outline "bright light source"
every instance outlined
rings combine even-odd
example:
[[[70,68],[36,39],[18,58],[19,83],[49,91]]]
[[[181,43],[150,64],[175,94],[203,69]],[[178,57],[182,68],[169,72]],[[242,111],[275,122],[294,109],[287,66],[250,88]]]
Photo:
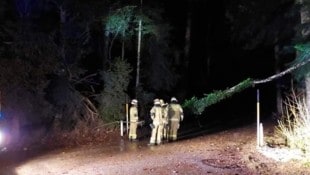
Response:
[[[1,130],[0,133],[0,144],[1,146],[4,140],[4,136]]]

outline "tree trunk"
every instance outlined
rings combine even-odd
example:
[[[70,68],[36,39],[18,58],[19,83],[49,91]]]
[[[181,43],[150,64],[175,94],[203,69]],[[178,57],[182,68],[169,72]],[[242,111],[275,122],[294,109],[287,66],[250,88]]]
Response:
[[[305,84],[306,96],[306,103],[308,111],[310,111],[310,76],[306,76],[304,82],[305,80]]]
[[[310,15],[309,11],[308,6],[304,5],[304,1],[306,0],[300,0],[298,1],[302,6],[300,10],[300,17],[301,23],[302,25],[310,22]],[[306,102],[308,111],[310,111],[310,78],[309,73],[306,73],[304,79],[305,90]],[[303,38],[305,38],[309,36],[310,34],[310,29],[307,27],[305,27],[301,29],[301,33]],[[298,56],[298,53],[297,54]]]
[[[65,35],[67,28],[66,30],[65,24],[66,24],[68,20],[67,21],[68,16],[67,11],[63,5],[59,5],[59,9],[60,27],[59,29],[60,33],[61,37],[60,35],[61,42],[59,47],[61,57],[63,61],[64,68],[66,75],[68,78],[68,80],[71,80],[72,78],[71,73],[68,67],[68,60],[67,49],[66,49],[68,46],[66,37],[66,33]]]
[[[184,64],[187,70],[188,67],[189,61],[189,55],[191,43],[191,27],[192,23],[191,18],[191,13],[190,8],[187,13],[186,27],[185,38],[184,56]]]
[[[182,72],[184,72],[180,75],[184,77],[184,81],[181,81],[181,87],[179,88],[190,88],[191,80],[190,79],[190,72],[189,68],[191,51],[191,47],[192,29],[192,15],[191,8],[192,10],[191,1],[189,0],[187,0],[187,6],[186,10],[187,10],[186,16],[186,20],[184,38],[184,48],[183,53],[185,54],[181,54],[181,59],[178,59],[179,63],[178,64],[182,65]],[[199,120],[197,120],[197,121],[200,126],[199,121]],[[176,58],[178,58],[177,55]],[[183,55],[183,59],[182,57]]]
[[[122,46],[121,59],[124,60],[125,50],[125,41],[123,39],[122,44]]]
[[[60,30],[62,43],[61,44],[60,53],[61,51],[61,56],[64,62],[66,62],[65,44],[65,34],[64,34],[65,32],[63,27],[66,22],[66,12],[62,6],[59,7],[60,14],[59,12],[60,17],[60,21],[61,25],[59,26],[61,26]]]
[[[282,105],[283,101],[282,96],[281,85],[278,81],[276,84],[276,98],[277,112],[278,116],[282,116],[281,115],[283,111]],[[274,49],[275,65],[275,73],[277,74],[281,72],[280,62],[279,53],[279,45],[275,45]]]
[[[109,52],[109,36],[108,32],[105,32],[104,39],[104,47],[103,45],[104,49],[103,62],[102,61],[103,66],[103,70],[105,70],[106,67],[108,62]]]
[[[123,35],[122,42],[122,48],[121,55],[121,59],[124,60],[125,50],[125,31],[123,31],[122,37]]]
[[[310,59],[307,59],[303,61],[294,65],[283,71],[277,74],[275,74],[265,79],[260,80],[256,80],[252,83],[255,85],[261,84],[265,83],[270,82],[283,76],[294,71],[299,68],[306,65],[306,64],[310,63]]]
[[[140,61],[141,45],[141,40],[142,20],[139,20],[138,36],[138,40],[137,53],[137,61],[136,76],[136,91],[138,87],[139,87],[140,71]]]

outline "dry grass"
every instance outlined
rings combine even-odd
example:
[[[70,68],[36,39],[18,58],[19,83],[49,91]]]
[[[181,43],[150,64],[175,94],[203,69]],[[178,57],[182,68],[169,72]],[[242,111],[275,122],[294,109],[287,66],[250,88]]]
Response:
[[[75,146],[95,143],[102,142],[109,140],[111,136],[112,137],[119,135],[119,132],[117,127],[109,126],[106,124],[102,122],[103,121],[99,119],[90,123],[91,122],[80,121],[79,120],[74,129],[70,131],[66,131],[62,130],[56,125],[51,133],[46,137],[44,139],[42,143],[47,146],[53,147],[62,146]]]
[[[276,128],[276,133],[281,136],[285,138],[287,146],[291,147],[289,148],[294,148],[301,149],[304,153],[309,154],[310,150],[310,112],[307,107],[305,99],[303,95],[300,95],[294,92],[292,92],[286,99],[284,105],[284,110],[282,118],[278,121],[278,125]]]

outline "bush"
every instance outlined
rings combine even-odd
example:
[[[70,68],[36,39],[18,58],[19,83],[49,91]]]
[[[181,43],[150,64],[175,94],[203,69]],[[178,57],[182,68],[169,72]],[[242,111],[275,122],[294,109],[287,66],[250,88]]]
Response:
[[[124,118],[125,114],[125,105],[126,101],[129,97],[126,93],[130,78],[130,73],[132,70],[129,64],[124,60],[117,58],[111,66],[111,68],[103,73],[104,87],[103,91],[102,91],[98,100],[99,104],[99,110],[101,118],[107,123],[112,122],[118,121]]]
[[[294,148],[300,149],[305,153],[309,153],[310,149],[310,115],[309,110],[307,107],[304,95],[297,94],[296,92],[292,92],[291,94],[287,96],[286,100],[284,102],[284,108],[283,115],[279,121],[278,120],[278,125],[276,128],[277,134],[279,134],[285,138],[287,146]]]

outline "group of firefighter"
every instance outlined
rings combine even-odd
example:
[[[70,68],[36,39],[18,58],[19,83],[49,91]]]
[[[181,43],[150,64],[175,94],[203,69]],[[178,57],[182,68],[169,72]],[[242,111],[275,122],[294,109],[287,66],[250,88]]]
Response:
[[[152,121],[150,125],[152,129],[151,134],[149,145],[158,145],[162,144],[164,140],[169,141],[173,141],[177,140],[178,130],[180,126],[180,122],[182,121],[184,117],[182,108],[178,101],[175,97],[172,97],[169,104],[165,103],[163,99],[157,99],[159,98],[154,99],[154,104],[150,111],[150,117]],[[130,112],[129,110],[130,117],[129,140],[133,141],[137,139],[137,128],[139,120],[138,113],[138,102],[135,98],[131,102]]]

